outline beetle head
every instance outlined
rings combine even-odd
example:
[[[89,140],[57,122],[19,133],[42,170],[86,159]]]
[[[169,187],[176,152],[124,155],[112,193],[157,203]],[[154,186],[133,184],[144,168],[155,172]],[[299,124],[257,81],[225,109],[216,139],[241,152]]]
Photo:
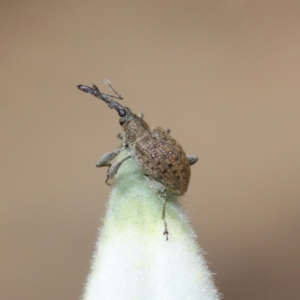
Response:
[[[77,87],[82,91],[94,96],[99,99],[103,100],[111,109],[115,109],[118,113],[120,118],[119,122],[123,129],[128,142],[133,143],[142,136],[144,132],[150,130],[148,125],[141,117],[136,115],[127,107],[123,106],[112,98],[123,100],[122,96],[116,92],[109,81],[104,82],[112,89],[116,96],[109,95],[100,91],[96,85],[92,84],[92,87],[84,85],[78,85]]]

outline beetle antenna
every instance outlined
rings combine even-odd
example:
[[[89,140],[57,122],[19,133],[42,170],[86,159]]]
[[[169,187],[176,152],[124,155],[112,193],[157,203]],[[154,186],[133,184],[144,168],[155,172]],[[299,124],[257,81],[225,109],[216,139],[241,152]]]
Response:
[[[117,96],[118,97],[114,96],[110,96],[121,100],[124,98],[114,89],[114,87],[112,85],[112,84],[108,79],[104,79],[104,82]]]

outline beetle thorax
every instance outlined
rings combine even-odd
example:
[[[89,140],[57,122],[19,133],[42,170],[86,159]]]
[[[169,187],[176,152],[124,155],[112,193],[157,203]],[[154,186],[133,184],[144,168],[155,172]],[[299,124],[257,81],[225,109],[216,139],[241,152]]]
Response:
[[[126,116],[126,120],[123,121],[125,121],[122,125],[122,126],[124,133],[126,142],[130,144],[133,144],[138,140],[143,137],[143,135],[149,132],[150,128],[146,122],[140,117],[134,114],[133,114]]]

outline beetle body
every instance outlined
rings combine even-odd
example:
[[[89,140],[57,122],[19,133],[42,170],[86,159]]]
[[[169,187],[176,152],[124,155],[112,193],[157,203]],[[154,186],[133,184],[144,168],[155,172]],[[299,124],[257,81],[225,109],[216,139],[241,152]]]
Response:
[[[125,107],[126,115],[120,118],[119,122],[124,132],[123,139],[124,139],[124,143],[128,145],[130,149],[131,158],[134,159],[143,170],[145,175],[162,184],[169,193],[180,196],[180,195],[184,195],[188,187],[190,178],[190,164],[184,151],[178,142],[175,141],[167,131],[159,127],[150,128],[146,122],[139,116],[133,114],[129,108]]]
[[[131,146],[131,150],[132,156],[144,171],[146,175],[150,176],[155,180],[162,184],[169,193],[179,196],[184,195],[187,190],[189,184],[191,171],[190,170],[190,166],[185,153],[180,145],[163,129],[159,127],[155,127],[148,132],[144,133],[141,139],[137,140],[136,143]]]

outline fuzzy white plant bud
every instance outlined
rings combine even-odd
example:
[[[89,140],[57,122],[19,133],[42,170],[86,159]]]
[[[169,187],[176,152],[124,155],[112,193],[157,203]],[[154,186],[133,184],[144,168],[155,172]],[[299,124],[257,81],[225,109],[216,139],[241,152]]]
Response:
[[[162,217],[163,201],[159,195],[149,187],[141,171],[133,160],[127,160],[119,170],[112,187],[102,228],[100,230],[90,274],[87,280],[83,300],[218,300],[219,295],[213,283],[212,277],[204,259],[202,252],[196,242],[194,233],[188,221],[185,213],[174,196],[169,196],[166,209],[166,217],[169,233],[169,238],[167,242],[163,234],[164,228]],[[119,155],[120,160],[123,155]]]

